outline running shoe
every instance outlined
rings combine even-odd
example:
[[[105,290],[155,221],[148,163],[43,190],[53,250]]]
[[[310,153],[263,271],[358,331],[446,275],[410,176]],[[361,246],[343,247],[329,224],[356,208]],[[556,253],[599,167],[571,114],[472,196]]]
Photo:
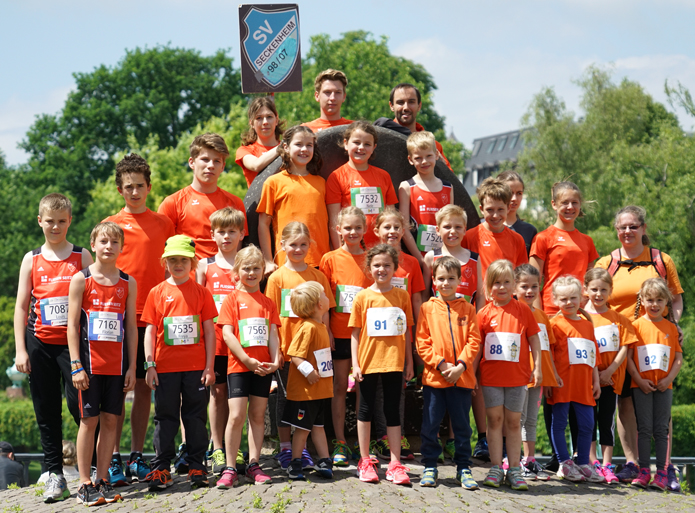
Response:
[[[640,468],[640,473],[636,478],[632,480],[631,485],[646,489],[649,485],[651,481],[651,474],[650,469],[645,467],[646,468]]]
[[[305,469],[309,469],[314,467],[314,462],[309,452],[306,447],[305,447],[302,452],[301,461],[302,459],[302,468]]]
[[[507,471],[506,476],[506,481],[510,486],[512,490],[519,491],[528,491],[528,486],[526,482],[522,476],[522,469],[519,465],[519,467],[512,467]]]
[[[411,450],[409,442],[405,436],[401,436],[401,460],[405,460],[410,461],[416,459],[412,450]]]
[[[155,469],[150,472],[145,479],[149,482],[148,489],[150,491],[158,491],[163,490],[172,485],[173,483],[169,470],[163,470]]]
[[[606,480],[602,472],[600,474],[596,469],[595,465],[586,464],[582,465],[578,465],[579,470],[585,477],[587,482],[594,483],[605,483]]]
[[[106,480],[102,479],[95,487],[101,494],[104,498],[106,503],[113,503],[117,501],[122,499],[122,495],[114,489],[112,485],[108,482]]]
[[[239,449],[237,453],[236,462],[235,460],[237,472],[242,474],[245,473],[246,465],[246,459],[247,455],[246,455]]]
[[[281,468],[286,469],[288,468],[292,459],[292,453],[291,449],[282,449],[278,455],[277,459],[280,464]]]
[[[455,443],[454,439],[450,438],[449,438],[445,444],[444,443],[443,449],[445,456],[449,457],[449,459],[454,460],[455,454]]]
[[[192,469],[188,471],[188,476],[190,483],[191,489],[195,489],[203,487],[209,487],[209,483],[206,472],[202,470],[198,469]]]
[[[365,458],[360,458],[358,463],[357,474],[361,482],[377,483],[379,482],[379,478],[375,468],[374,464],[371,459]]]
[[[486,462],[490,461],[490,455],[487,441],[486,436],[482,438],[478,439],[472,454],[472,457]]]
[[[70,495],[64,475],[58,476],[54,473],[51,473],[47,481],[43,495],[42,496],[45,503],[52,503],[62,501],[69,497]]]
[[[374,446],[374,451],[379,458],[386,460],[390,460],[391,456],[390,449],[390,445],[387,436],[383,436],[381,439],[371,442],[370,443],[370,449],[373,442]]]
[[[371,441],[370,444],[369,455],[371,460],[374,465],[378,468],[380,464],[376,451],[376,441]],[[354,459],[359,460],[361,457],[361,455],[358,441],[356,441],[353,446],[353,455]]]
[[[543,467],[546,472],[552,474],[556,474],[559,469],[560,465],[560,463],[556,455],[552,454],[551,458]]]
[[[548,481],[551,477],[545,471],[541,465],[533,458],[528,459],[524,458],[521,463],[522,468],[522,472],[524,479],[544,481]]]
[[[572,459],[568,459],[560,464],[560,466],[557,472],[557,476],[563,479],[573,482],[583,482],[587,479],[583,472],[581,472],[579,468]]]
[[[615,465],[610,464],[602,467],[603,476],[605,477],[607,484],[615,484],[619,483],[619,478],[614,474]]]
[[[420,480],[420,487],[435,487],[437,484],[438,476],[438,472],[437,468],[433,467],[428,467],[423,470],[422,476]]]
[[[134,482],[144,482],[151,469],[148,463],[144,461],[143,456],[137,456],[134,461],[128,461],[126,465],[126,471]]]
[[[188,464],[186,460],[187,454],[186,445],[185,443],[181,443],[178,448],[178,450],[174,464],[174,469],[178,475],[187,475],[189,469]]]
[[[208,447],[205,454],[205,459],[206,461],[211,460],[212,456],[212,454],[214,451],[214,443],[212,437],[209,441]]]
[[[463,469],[457,472],[456,479],[461,483],[462,488],[469,490],[475,490],[479,489],[478,483],[474,479],[470,470],[471,469]]]
[[[104,497],[98,489],[94,486],[92,482],[87,483],[83,483],[79,488],[77,494],[77,502],[82,504],[86,506],[93,506],[107,503]]]
[[[220,477],[217,482],[217,488],[223,489],[227,489],[232,488],[239,483],[239,478],[236,469],[230,467],[226,467],[223,471]]]
[[[627,462],[622,468],[616,475],[620,482],[625,483],[630,483],[640,475],[640,469],[635,463],[631,462]]]
[[[497,465],[493,465],[488,472],[488,473],[483,482],[483,485],[498,488],[504,479],[504,470]]]
[[[212,472],[219,475],[226,467],[226,457],[224,449],[217,449],[212,452],[211,456],[212,464]]]
[[[658,470],[655,475],[650,485],[650,489],[651,488],[657,489],[661,491],[665,491],[668,486],[668,478],[666,470]]]
[[[328,479],[333,479],[333,464],[331,458],[321,458],[314,467],[315,472],[321,477]]]
[[[249,465],[246,469],[246,473],[245,474],[247,478],[256,485],[271,484],[271,477],[264,473],[260,467],[259,463],[255,462]]]
[[[122,463],[119,459],[114,457],[111,461],[108,471],[109,475],[109,481],[111,486],[123,486],[127,485],[127,480],[124,472]]]
[[[288,478],[291,480],[304,480],[305,478],[303,473],[302,462],[303,461],[299,458],[292,460],[287,468]]]
[[[407,473],[410,469],[402,464],[400,461],[391,461],[388,466],[386,474],[386,479],[398,485],[411,486],[411,481]]]
[[[669,491],[676,492],[681,492],[681,487],[678,477],[676,473],[676,467],[670,463],[667,469],[668,484],[667,488]]]
[[[333,464],[338,467],[344,467],[349,465],[349,460],[350,450],[348,446],[345,441],[341,440],[333,440],[334,450],[331,456]]]

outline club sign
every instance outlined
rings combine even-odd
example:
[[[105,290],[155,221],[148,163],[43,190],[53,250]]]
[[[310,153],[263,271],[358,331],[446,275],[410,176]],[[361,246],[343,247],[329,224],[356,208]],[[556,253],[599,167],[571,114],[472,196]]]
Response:
[[[239,12],[241,55],[242,89],[243,93],[302,91],[298,4],[262,4],[260,5],[239,5]]]

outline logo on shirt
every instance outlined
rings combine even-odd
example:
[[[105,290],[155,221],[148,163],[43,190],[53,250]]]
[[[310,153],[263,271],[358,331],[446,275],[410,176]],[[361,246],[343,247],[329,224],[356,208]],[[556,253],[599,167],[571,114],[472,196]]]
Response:
[[[467,278],[471,278],[472,274],[472,270],[470,267],[466,267],[463,272],[464,276]]]
[[[213,282],[213,288],[219,288],[220,284],[220,282]]]
[[[239,303],[239,307],[240,311],[242,309],[246,309],[248,308],[245,303]]]
[[[166,302],[173,302],[174,300],[173,296],[168,295],[165,301]]]
[[[459,326],[463,326],[466,324],[467,320],[467,316],[465,316],[458,319],[458,324]]]
[[[100,300],[98,299],[93,299],[93,304],[94,306],[98,306],[100,304]]]
[[[354,179],[354,185],[357,186],[362,186],[361,181],[356,179],[355,181]]]
[[[38,272],[43,272],[44,270],[42,266],[38,268],[37,271]]]
[[[418,196],[417,201],[421,201],[423,200],[422,196]]]
[[[443,194],[441,197],[442,201],[446,202],[447,201],[450,199],[445,195]]]
[[[199,201],[197,199],[193,199],[191,203],[191,205],[199,205]]]
[[[419,211],[422,212],[426,211],[427,209],[426,205],[419,205]]]
[[[84,405],[84,408],[91,408],[91,405],[88,403]]]
[[[491,247],[491,245],[489,241],[483,241],[483,246],[486,247]]]
[[[116,290],[116,294],[119,299],[122,299],[124,295],[124,291],[125,292],[123,287],[118,287]]]
[[[565,241],[564,237],[560,236],[558,236],[558,242],[563,242]]]
[[[493,327],[494,327],[498,325],[497,321],[494,319],[490,322],[490,326]]]
[[[68,266],[69,271],[74,273],[78,271],[77,270],[76,266],[72,263],[68,263],[67,268]]]
[[[91,289],[93,290],[89,293],[92,294],[97,294],[96,290],[95,289]]]
[[[128,230],[132,229],[132,226],[128,223],[127,223],[122,227],[125,229],[130,229]]]
[[[216,272],[211,276],[214,278],[218,277],[218,275]]]
[[[47,283],[48,281],[48,277],[45,275],[44,275],[40,277],[41,282],[43,283]]]

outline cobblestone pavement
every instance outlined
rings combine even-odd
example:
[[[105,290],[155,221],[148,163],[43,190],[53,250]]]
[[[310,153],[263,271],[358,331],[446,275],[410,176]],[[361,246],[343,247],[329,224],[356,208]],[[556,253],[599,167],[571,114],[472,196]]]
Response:
[[[333,481],[327,481],[309,473],[307,482],[289,482],[284,471],[276,467],[271,457],[263,457],[263,468],[273,477],[272,485],[252,486],[242,477],[242,484],[231,490],[205,489],[191,490],[185,477],[175,476],[173,485],[164,492],[148,493],[145,483],[120,488],[124,498],[121,503],[99,506],[94,510],[106,512],[118,511],[159,512],[268,511],[273,513],[354,512],[381,511],[412,512],[486,511],[493,512],[558,512],[562,511],[607,512],[695,511],[695,499],[692,495],[640,490],[622,485],[609,488],[605,485],[572,484],[555,478],[546,483],[530,482],[529,492],[514,492],[504,485],[499,489],[485,488],[475,491],[466,491],[455,483],[455,468],[450,464],[440,466],[440,480],[437,488],[421,488],[418,483],[423,467],[415,462],[409,464],[413,487],[395,486],[384,479],[385,466],[378,472],[382,481],[378,484],[361,483],[355,476],[355,465],[337,470]],[[69,511],[84,511],[84,507],[76,502],[76,484],[72,483],[69,490],[74,494],[62,503],[46,505],[39,498],[44,488],[27,488],[0,492],[0,512]],[[475,479],[482,482],[487,469],[475,466],[473,472]]]

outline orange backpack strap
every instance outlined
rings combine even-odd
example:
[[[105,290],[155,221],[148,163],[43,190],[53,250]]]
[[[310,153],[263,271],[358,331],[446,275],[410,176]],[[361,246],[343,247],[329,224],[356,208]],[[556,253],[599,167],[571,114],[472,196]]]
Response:
[[[611,259],[607,268],[607,272],[612,276],[616,274],[620,266],[621,259],[620,248],[617,249],[610,253]]]

